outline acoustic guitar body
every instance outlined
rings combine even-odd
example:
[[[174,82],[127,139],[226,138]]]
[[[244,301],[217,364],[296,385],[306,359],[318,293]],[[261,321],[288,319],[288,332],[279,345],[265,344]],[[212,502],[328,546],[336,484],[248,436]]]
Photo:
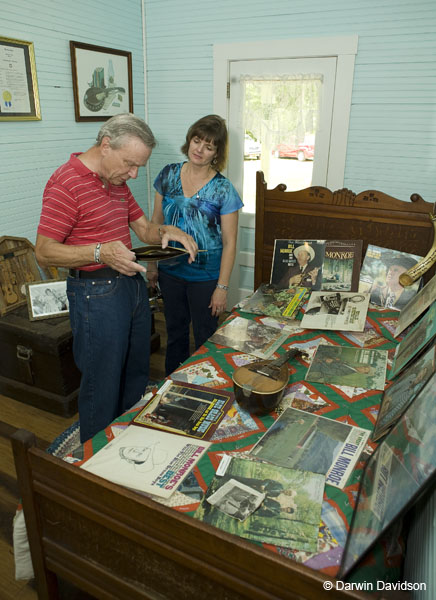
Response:
[[[269,366],[269,372],[271,372],[271,361],[257,361],[253,363],[239,367],[235,370],[232,377],[234,385],[235,398],[241,407],[253,414],[263,415],[269,413],[276,408],[283,396],[285,388],[289,379],[289,372],[287,364],[272,368],[272,376],[263,375],[258,372],[254,372],[253,368],[260,370],[265,366]]]

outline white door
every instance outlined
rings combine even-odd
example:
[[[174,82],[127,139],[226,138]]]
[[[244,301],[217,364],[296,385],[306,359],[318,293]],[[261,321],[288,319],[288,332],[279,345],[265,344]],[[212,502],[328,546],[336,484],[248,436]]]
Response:
[[[228,176],[240,194],[245,206],[240,213],[237,254],[231,281],[229,297],[229,308],[253,291],[254,271],[255,175],[257,170],[263,170],[269,189],[283,182],[291,192],[314,185],[327,186],[327,181],[337,58],[332,56],[322,58],[253,60],[240,60],[230,61],[228,119],[230,153],[228,164]],[[255,149],[260,147],[260,159]]]

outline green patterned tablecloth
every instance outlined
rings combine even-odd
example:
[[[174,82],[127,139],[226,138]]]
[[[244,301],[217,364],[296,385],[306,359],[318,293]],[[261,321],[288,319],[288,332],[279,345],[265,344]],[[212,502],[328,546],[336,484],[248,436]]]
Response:
[[[290,406],[373,431],[382,395],[380,391],[306,382],[305,377],[309,364],[301,359],[294,359],[289,363],[290,379],[280,407]],[[332,576],[337,574],[364,464],[364,455],[357,464],[344,489],[339,489],[326,484],[318,546],[318,553],[310,555],[297,549],[293,550],[269,546],[264,546],[271,550],[289,557]],[[206,490],[214,475],[223,452],[249,451],[279,414],[275,413],[260,418],[252,416],[241,409],[236,401],[212,439],[213,443],[207,455],[198,463],[193,472],[195,479],[183,487],[183,491],[197,490],[197,496],[191,494],[191,500],[173,508],[192,515],[198,505],[199,492]],[[305,349],[309,356],[313,355],[319,343],[327,344],[384,349],[389,350],[388,370],[398,341],[393,338],[399,312],[386,310],[382,311],[369,310],[365,331],[361,334],[300,329],[294,331],[279,350],[278,355],[295,346]],[[235,368],[253,359],[230,348],[207,342],[173,374],[173,379],[229,390],[233,389],[231,374]],[[403,549],[400,536],[391,533],[385,540],[381,541],[352,580],[373,581],[380,579],[398,581]],[[136,409],[124,414],[105,430],[101,432],[74,453],[80,463],[102,448],[114,436],[114,428],[124,428],[140,409]],[[263,321],[262,317],[233,310],[228,319],[238,316]],[[369,442],[367,453],[376,446]]]

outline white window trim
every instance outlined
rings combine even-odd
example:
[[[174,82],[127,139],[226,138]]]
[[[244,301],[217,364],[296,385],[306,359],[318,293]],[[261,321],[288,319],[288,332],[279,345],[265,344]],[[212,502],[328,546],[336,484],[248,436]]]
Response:
[[[355,57],[357,52],[358,40],[358,35],[310,38],[298,38],[283,40],[221,44],[214,45],[214,112],[220,115],[228,120],[227,83],[229,79],[230,62],[237,60],[252,60],[282,58],[337,57],[336,81],[333,108],[330,146],[332,150],[330,154],[327,178],[327,188],[334,190],[342,188],[344,184],[344,177],[353,81]]]

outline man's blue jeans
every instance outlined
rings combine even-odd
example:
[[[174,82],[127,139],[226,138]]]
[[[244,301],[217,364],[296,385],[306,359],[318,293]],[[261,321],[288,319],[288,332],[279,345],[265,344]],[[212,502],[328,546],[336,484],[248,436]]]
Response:
[[[137,402],[143,394],[148,383],[151,324],[147,287],[142,275],[131,277],[121,275],[112,279],[82,279],[69,277],[67,283],[67,292],[69,301],[70,319],[73,335],[73,352],[75,361],[82,375],[79,396],[80,437],[82,442],[90,438]]]

